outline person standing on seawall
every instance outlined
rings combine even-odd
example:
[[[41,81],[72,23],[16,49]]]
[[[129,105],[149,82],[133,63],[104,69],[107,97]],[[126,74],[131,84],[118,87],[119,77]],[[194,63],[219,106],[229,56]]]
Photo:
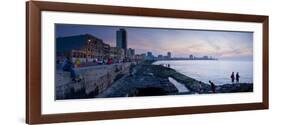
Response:
[[[236,74],[236,83],[239,83],[239,80],[240,76],[238,71]]]
[[[66,57],[63,63],[62,69],[64,70],[62,71],[70,72],[70,76],[72,79],[72,81],[76,82],[76,79],[77,75],[74,69],[72,68],[74,68],[74,64],[72,62],[70,57]]]
[[[215,84],[211,81],[209,79],[210,86],[211,84],[211,89],[213,93],[216,93],[216,88]]]
[[[235,79],[234,72],[232,72],[231,76],[231,80],[233,84]]]

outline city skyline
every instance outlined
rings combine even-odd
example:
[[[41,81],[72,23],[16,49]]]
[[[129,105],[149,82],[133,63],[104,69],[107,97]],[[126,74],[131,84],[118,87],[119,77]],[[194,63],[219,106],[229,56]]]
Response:
[[[89,25],[83,25],[61,24],[56,24],[56,38],[61,37],[84,34],[91,34],[103,40],[103,41],[111,46],[116,46],[116,33],[120,28],[124,28],[127,32],[127,48],[134,48],[137,54],[147,53],[148,51],[152,52],[156,56],[165,54],[170,51],[174,57],[187,57],[190,55],[194,55],[199,57],[206,56],[211,56],[216,58],[225,59],[252,60],[253,56],[253,33],[249,32],[240,32],[218,31],[191,30],[167,29],[138,28],[130,27],[99,26]]]

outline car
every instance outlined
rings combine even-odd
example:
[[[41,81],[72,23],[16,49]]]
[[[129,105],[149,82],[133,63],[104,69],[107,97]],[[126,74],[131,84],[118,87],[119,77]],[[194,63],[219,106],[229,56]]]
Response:
[[[102,60],[98,60],[97,63],[97,64],[102,65],[103,63],[103,61]]]

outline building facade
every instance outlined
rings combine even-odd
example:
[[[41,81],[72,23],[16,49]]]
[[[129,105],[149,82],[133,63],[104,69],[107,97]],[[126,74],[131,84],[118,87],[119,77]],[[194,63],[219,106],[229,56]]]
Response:
[[[135,55],[135,50],[131,48],[130,47],[127,51],[127,57],[131,59],[133,59]]]
[[[125,58],[124,51],[122,48],[114,47],[110,47],[110,58],[116,60],[114,61],[119,61],[124,59]]]
[[[62,57],[70,57],[74,61],[78,59],[82,62],[80,63],[92,62],[95,60],[99,60],[108,59],[110,55],[110,46],[107,44],[106,44],[100,39],[92,35],[88,34],[83,34],[85,35],[80,35],[65,37],[61,37],[56,39],[56,54],[59,60]]]

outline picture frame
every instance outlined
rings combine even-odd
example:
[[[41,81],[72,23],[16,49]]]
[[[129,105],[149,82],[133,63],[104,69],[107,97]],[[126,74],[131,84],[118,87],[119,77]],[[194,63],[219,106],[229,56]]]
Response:
[[[269,85],[268,81],[269,71],[269,29],[269,17],[264,15],[258,15],[236,14],[224,13],[208,12],[190,11],[146,8],[129,7],[82,4],[51,2],[31,1],[26,2],[26,123],[30,124],[51,123],[62,122],[85,121],[93,120],[116,119],[124,118],[147,117],[159,116],[176,115],[188,114],[207,113],[218,112],[239,111],[248,110],[269,109]],[[42,27],[42,11],[88,14],[94,14],[117,15],[129,16],[129,18],[144,17],[170,18],[175,19],[189,19],[200,20],[223,21],[243,22],[252,23],[257,23],[261,24],[262,32],[261,36],[262,46],[262,68],[261,94],[262,102],[228,104],[206,105],[168,107],[129,109],[100,111],[76,112],[66,113],[42,114],[42,91],[45,91],[42,87],[42,68],[42,34],[44,29]]]

